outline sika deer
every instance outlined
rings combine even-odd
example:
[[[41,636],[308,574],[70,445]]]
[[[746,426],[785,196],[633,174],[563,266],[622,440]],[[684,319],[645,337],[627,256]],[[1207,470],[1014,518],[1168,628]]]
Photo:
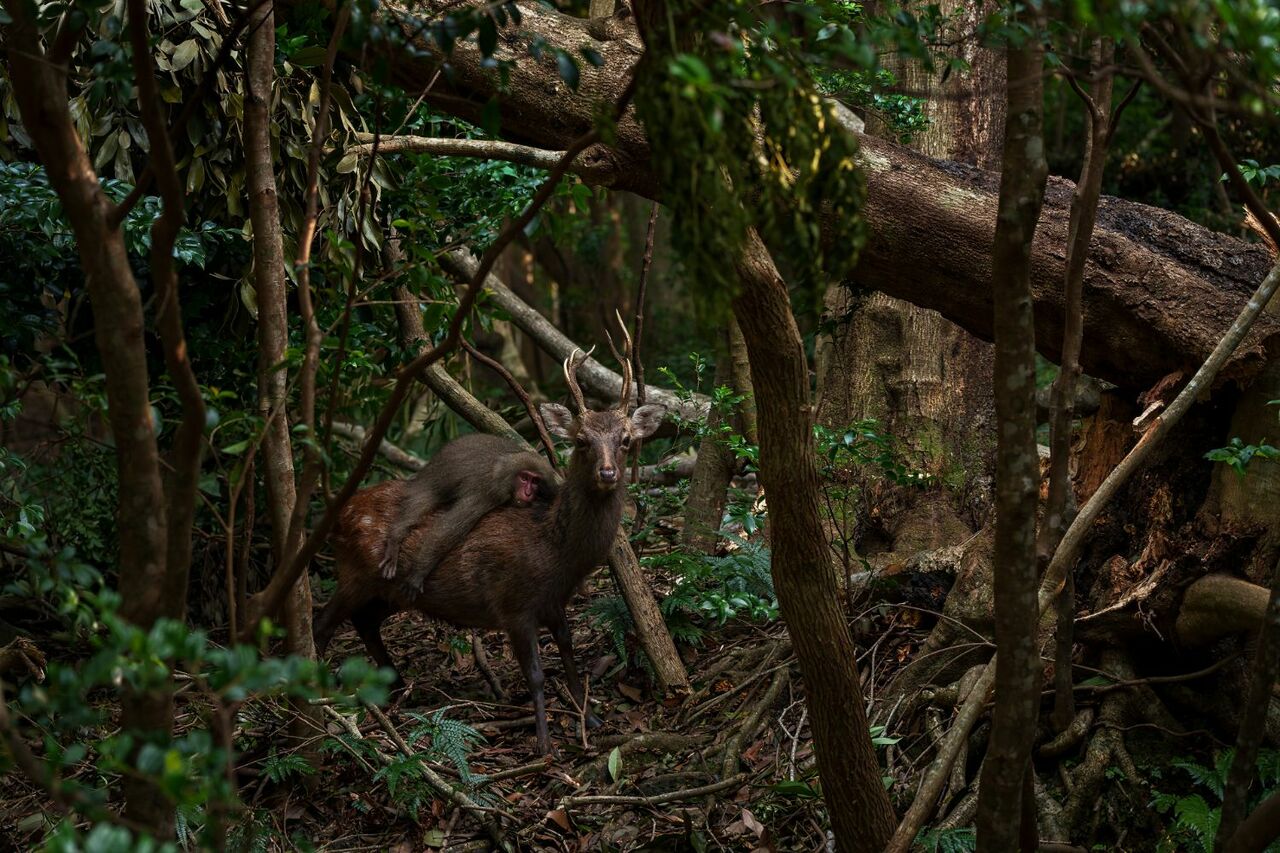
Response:
[[[395,669],[379,632],[389,614],[412,609],[460,627],[502,629],[509,638],[531,693],[535,709],[538,750],[545,754],[551,749],[545,714],[544,679],[538,644],[538,629],[548,627],[558,647],[571,696],[581,705],[586,697],[575,664],[565,606],[583,580],[606,559],[617,533],[623,509],[625,456],[632,440],[650,435],[662,421],[662,406],[641,406],[628,418],[631,375],[627,357],[621,357],[624,381],[619,408],[606,411],[588,411],[575,378],[578,350],[564,362],[565,377],[580,413],[574,417],[563,405],[544,404],[541,410],[551,432],[576,444],[557,497],[525,507],[503,505],[485,515],[428,577],[421,592],[414,592],[401,583],[383,579],[379,567],[388,530],[405,495],[405,481],[389,481],[358,492],[344,508],[334,538],[337,562],[337,589],[315,624],[316,650],[323,652],[337,626],[349,617],[376,663]],[[440,511],[427,514],[404,542],[411,552]]]

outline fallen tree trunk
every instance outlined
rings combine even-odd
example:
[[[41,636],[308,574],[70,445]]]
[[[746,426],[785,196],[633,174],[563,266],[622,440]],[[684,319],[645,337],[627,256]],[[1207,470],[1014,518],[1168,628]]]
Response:
[[[1085,372],[1127,388],[1146,388],[1170,373],[1190,370],[1203,361],[1270,265],[1265,247],[1215,233],[1167,211],[1114,198],[1102,198],[1084,288],[1086,327],[1082,366]],[[929,158],[884,140],[862,135],[862,164],[868,180],[867,223],[870,236],[859,269],[860,284],[937,311],[979,337],[992,337],[990,258],[996,210],[997,174]],[[593,105],[603,98],[616,99],[641,49],[632,29],[621,25],[624,36],[599,40],[587,19],[573,18],[527,0],[521,0],[522,24],[501,30],[497,58],[511,61],[508,85],[503,91],[473,42],[458,43],[449,59],[451,72],[429,86],[440,66],[429,51],[410,56],[399,50],[387,58],[397,79],[411,91],[425,91],[429,104],[475,121],[491,96],[500,98],[503,136],[515,142],[561,150],[593,124]],[[1062,282],[1072,182],[1050,178],[1032,257],[1037,343],[1043,354],[1056,361],[1063,336]],[[631,111],[619,122],[613,146],[593,145],[579,156],[575,170],[589,182],[658,198],[658,188],[649,163],[648,139]],[[1265,317],[1223,371],[1223,378],[1246,381],[1280,353],[1280,318]],[[584,65],[576,92],[561,81],[551,49],[535,61],[527,49],[534,38],[574,55],[587,45],[605,60],[601,68]],[[417,9],[426,16],[444,11],[453,0],[428,0]],[[402,25],[413,35],[419,24],[406,18]]]

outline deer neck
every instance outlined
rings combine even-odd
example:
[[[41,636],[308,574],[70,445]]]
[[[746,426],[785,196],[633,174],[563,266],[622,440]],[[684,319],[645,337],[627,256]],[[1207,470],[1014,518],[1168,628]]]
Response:
[[[597,566],[607,557],[615,538],[622,516],[625,488],[622,484],[610,491],[602,491],[596,488],[590,470],[577,470],[571,465],[554,506],[554,527],[558,548],[575,583]]]

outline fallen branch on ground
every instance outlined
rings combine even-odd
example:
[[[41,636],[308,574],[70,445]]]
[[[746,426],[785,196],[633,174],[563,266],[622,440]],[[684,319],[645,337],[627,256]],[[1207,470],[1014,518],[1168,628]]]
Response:
[[[562,798],[559,804],[561,808],[571,808],[576,806],[599,805],[616,805],[655,806],[676,801],[695,799],[702,796],[717,793],[744,783],[750,778],[750,774],[743,773],[712,784],[650,796],[592,795]]]

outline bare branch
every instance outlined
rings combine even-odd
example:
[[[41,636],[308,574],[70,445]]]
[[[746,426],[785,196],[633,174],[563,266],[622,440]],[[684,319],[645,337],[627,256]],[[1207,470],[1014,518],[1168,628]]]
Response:
[[[527,392],[507,369],[499,362],[478,351],[464,339],[460,344],[469,355],[498,373],[525,407],[529,417],[536,427],[546,455],[553,469],[559,467],[559,460],[555,452],[554,445],[539,411]]]

